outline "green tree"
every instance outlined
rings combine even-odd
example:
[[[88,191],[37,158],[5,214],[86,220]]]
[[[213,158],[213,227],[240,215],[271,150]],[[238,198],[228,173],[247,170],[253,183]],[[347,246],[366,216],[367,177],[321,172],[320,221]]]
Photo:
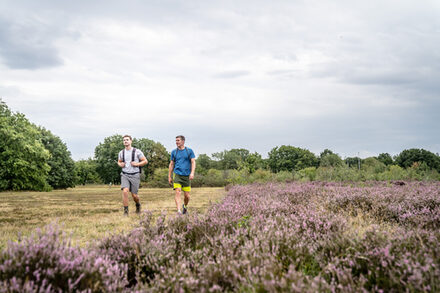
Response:
[[[196,159],[197,173],[205,174],[207,173],[209,169],[214,168],[214,162],[208,155],[204,154],[200,154]]]
[[[154,171],[158,168],[167,168],[169,164],[170,160],[170,155],[166,149],[161,143],[145,138],[138,139],[134,138],[132,143],[133,147],[140,149],[145,155],[149,163],[143,168],[143,172],[148,180],[153,177]]]
[[[357,157],[347,157],[344,161],[349,167],[358,168],[361,161],[361,158]]]
[[[316,167],[318,164],[318,159],[313,153],[308,150],[296,147],[283,145],[280,147],[276,147],[272,149],[269,153],[268,163],[271,170],[276,173],[280,171],[287,171],[300,170],[309,167]]]
[[[218,168],[222,170],[235,169],[239,169],[239,166],[240,162],[244,162],[249,155],[249,150],[243,149],[233,149],[229,150],[224,150],[223,152],[213,153],[212,155],[218,162]]]
[[[96,161],[90,158],[86,160],[80,160],[75,162],[75,166],[76,184],[80,184],[83,185],[93,183],[100,183],[101,181],[100,177],[97,171],[97,165]]]
[[[41,136],[41,141],[46,149],[49,151],[50,155],[48,162],[50,169],[48,176],[47,181],[54,189],[63,189],[75,186],[75,165],[70,152],[67,148],[66,144],[57,136],[56,136],[49,131],[44,128],[40,127],[39,129]]]
[[[362,161],[362,165],[361,170],[365,171],[368,173],[372,173],[376,174],[377,173],[384,172],[386,169],[386,167],[384,163],[373,157],[369,157],[363,160]]]
[[[335,167],[342,166],[343,164],[343,162],[340,156],[337,154],[328,149],[326,149],[320,154],[320,158],[319,161],[320,161],[319,165],[322,167]]]
[[[241,164],[241,166],[251,174],[252,174],[257,171],[255,170],[262,169],[263,169],[264,165],[263,160],[260,154],[256,152],[253,153],[249,154]]]
[[[414,148],[412,149],[404,150],[396,157],[395,162],[400,166],[404,168],[410,167],[416,162],[422,163],[423,162],[432,169],[434,169],[440,172],[440,157],[437,155],[429,151],[422,149],[418,149]]]
[[[320,158],[321,158],[326,155],[332,154],[336,154],[334,152],[328,149],[325,149],[324,151],[320,153]]]
[[[120,183],[120,175],[121,169],[117,164],[119,152],[124,148],[123,141],[123,135],[116,134],[105,138],[103,142],[98,145],[95,149],[95,158],[97,166],[97,171],[100,177],[104,183]]]
[[[50,154],[45,148],[41,141],[41,135],[37,127],[28,121],[23,114],[17,113],[13,113],[0,98],[0,190],[49,190],[50,186],[47,183],[47,178],[50,168],[47,162],[49,158]]]
[[[377,159],[381,162],[387,166],[394,164],[393,159],[389,153],[382,153],[378,155]]]

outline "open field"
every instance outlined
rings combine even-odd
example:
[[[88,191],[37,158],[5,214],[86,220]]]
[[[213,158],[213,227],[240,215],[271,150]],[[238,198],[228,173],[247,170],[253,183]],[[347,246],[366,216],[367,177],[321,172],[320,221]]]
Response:
[[[130,214],[128,218],[122,216],[122,198],[119,186],[92,185],[94,186],[82,186],[65,190],[58,190],[50,192],[0,192],[0,249],[4,248],[9,240],[17,240],[19,234],[25,236],[30,234],[34,229],[56,221],[64,226],[64,231],[72,235],[73,241],[81,245],[91,240],[100,238],[111,233],[129,232],[139,221],[139,217],[134,212],[134,203],[130,195]],[[170,213],[175,213],[174,193],[172,189],[148,188],[141,188],[139,192],[143,211],[150,210],[157,216],[163,211]],[[217,202],[225,196],[224,188],[193,188],[191,193],[190,212],[198,211],[204,211],[211,202]]]

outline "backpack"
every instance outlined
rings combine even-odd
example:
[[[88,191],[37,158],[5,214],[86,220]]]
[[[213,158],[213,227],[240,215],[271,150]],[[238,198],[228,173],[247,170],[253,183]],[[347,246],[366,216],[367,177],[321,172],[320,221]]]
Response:
[[[136,148],[132,148],[132,156],[131,161],[135,161]],[[126,162],[125,161],[125,149],[123,149],[122,152],[122,161]],[[139,173],[143,172],[142,171],[142,167],[138,166],[139,170]]]
[[[174,164],[176,163],[177,151],[178,153],[178,148],[176,148],[175,151],[175,155],[173,159]],[[189,152],[186,146],[185,149],[189,160],[191,163],[191,157]]]

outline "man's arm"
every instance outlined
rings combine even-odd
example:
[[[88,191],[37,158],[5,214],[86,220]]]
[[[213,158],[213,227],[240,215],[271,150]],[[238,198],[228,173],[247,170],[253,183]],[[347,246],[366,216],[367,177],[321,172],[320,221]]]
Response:
[[[194,178],[195,171],[196,165],[196,163],[195,158],[191,158],[191,173],[189,177],[190,180],[193,180]]]
[[[145,166],[148,162],[145,156],[141,158],[140,161],[141,162],[136,162],[132,161],[131,164],[132,166],[137,167],[141,167]]]
[[[117,163],[119,167],[124,168],[125,166],[125,162],[123,161],[122,160],[119,154],[118,157],[118,162]]]
[[[174,162],[172,161],[170,161],[169,167],[169,171],[168,178],[169,184],[172,184],[172,176],[171,176],[174,169]]]

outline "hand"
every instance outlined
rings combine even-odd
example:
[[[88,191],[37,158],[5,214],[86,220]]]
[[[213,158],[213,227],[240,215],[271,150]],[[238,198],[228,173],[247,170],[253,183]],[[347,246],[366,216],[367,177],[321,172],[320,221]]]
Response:
[[[122,168],[126,167],[125,166],[125,162],[118,162],[118,165]]]
[[[171,177],[169,177],[168,180],[169,184],[172,185],[173,181]]]
[[[192,172],[189,176],[189,179],[192,180],[194,179],[194,175]]]
[[[131,166],[135,167],[139,166],[139,163],[137,163],[133,161],[131,162]]]

